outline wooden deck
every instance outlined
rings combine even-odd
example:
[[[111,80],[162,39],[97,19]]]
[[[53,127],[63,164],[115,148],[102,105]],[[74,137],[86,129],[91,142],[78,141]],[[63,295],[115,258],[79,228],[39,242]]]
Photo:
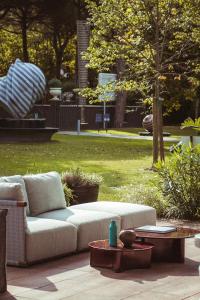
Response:
[[[174,300],[184,299],[195,300],[200,299],[200,249],[195,247],[193,238],[186,239],[186,259],[184,264],[174,263],[154,263],[150,269],[143,269],[131,270],[120,273],[115,273],[108,269],[94,269],[89,266],[89,253],[87,252],[55,260],[27,268],[22,268],[8,267],[8,292],[0,296],[0,300],[15,299],[55,300],[59,299],[74,300],[114,300],[125,299],[129,300],[133,299],[144,300],[142,299],[155,300]]]

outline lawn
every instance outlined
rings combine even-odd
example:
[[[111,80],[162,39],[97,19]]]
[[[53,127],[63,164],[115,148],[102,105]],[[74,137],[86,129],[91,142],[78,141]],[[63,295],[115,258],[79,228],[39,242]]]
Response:
[[[75,168],[79,167],[88,172],[95,172],[103,176],[104,180],[100,190],[100,200],[116,200],[121,201],[125,200],[127,192],[138,186],[141,190],[150,187],[157,182],[157,174],[149,170],[152,162],[152,142],[143,140],[134,140],[110,138],[81,136],[70,136],[55,134],[51,143],[37,144],[0,144],[0,156],[1,160],[0,167],[0,175],[3,176],[7,175],[20,174],[44,172],[55,170],[59,172],[62,172],[71,167]],[[168,148],[170,144],[166,142],[166,153],[168,153]]]

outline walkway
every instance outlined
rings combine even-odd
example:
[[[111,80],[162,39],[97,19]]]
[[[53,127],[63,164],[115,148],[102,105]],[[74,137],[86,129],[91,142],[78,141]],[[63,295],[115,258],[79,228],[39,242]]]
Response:
[[[143,136],[137,135],[139,136],[129,135],[116,134],[104,133],[100,133],[84,132],[80,132],[78,135],[77,131],[60,131],[57,133],[67,135],[73,135],[88,136],[99,137],[116,138],[125,139],[142,140],[151,140],[154,138],[151,136]],[[171,142],[179,142],[179,140],[178,138],[170,137],[164,137],[164,141]]]

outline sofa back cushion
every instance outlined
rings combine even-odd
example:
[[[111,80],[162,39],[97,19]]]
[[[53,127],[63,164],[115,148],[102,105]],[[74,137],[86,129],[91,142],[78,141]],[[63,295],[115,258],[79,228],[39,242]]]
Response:
[[[24,196],[23,190],[21,184],[17,183],[3,182],[1,180],[0,185],[0,199],[7,200],[23,201],[23,202],[25,201]]]
[[[27,175],[23,176],[25,183],[29,201],[30,213],[31,216],[35,216],[45,212],[54,210],[59,209],[66,208],[66,205],[64,193],[62,185],[60,175],[56,172],[51,172],[43,174]]]
[[[21,187],[24,199],[23,202],[24,200],[27,204],[26,209],[26,214],[29,215],[30,213],[29,209],[29,205],[28,198],[26,190],[25,183],[22,176],[20,175],[15,175],[13,176],[1,177],[0,180],[0,182],[15,183],[17,183],[21,185]],[[1,199],[1,195],[0,197]]]

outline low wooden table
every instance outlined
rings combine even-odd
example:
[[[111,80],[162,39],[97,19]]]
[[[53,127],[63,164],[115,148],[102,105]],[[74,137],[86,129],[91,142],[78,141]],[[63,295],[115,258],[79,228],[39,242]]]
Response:
[[[194,229],[188,228],[178,227],[176,231],[168,233],[153,233],[143,231],[139,232],[136,231],[137,240],[141,242],[152,243],[155,247],[153,248],[152,255],[152,259],[153,261],[166,262],[172,262],[183,263],[185,259],[185,238],[193,237],[195,234],[199,232],[199,231]]]
[[[124,248],[122,242],[118,241],[117,247],[110,247],[108,240],[99,240],[89,243],[90,253],[90,265],[93,267],[99,267],[112,268],[116,272],[124,271],[125,270],[135,268],[146,268],[150,267],[151,263],[151,257],[153,245],[146,243],[138,243],[140,242],[133,243],[132,248]]]

